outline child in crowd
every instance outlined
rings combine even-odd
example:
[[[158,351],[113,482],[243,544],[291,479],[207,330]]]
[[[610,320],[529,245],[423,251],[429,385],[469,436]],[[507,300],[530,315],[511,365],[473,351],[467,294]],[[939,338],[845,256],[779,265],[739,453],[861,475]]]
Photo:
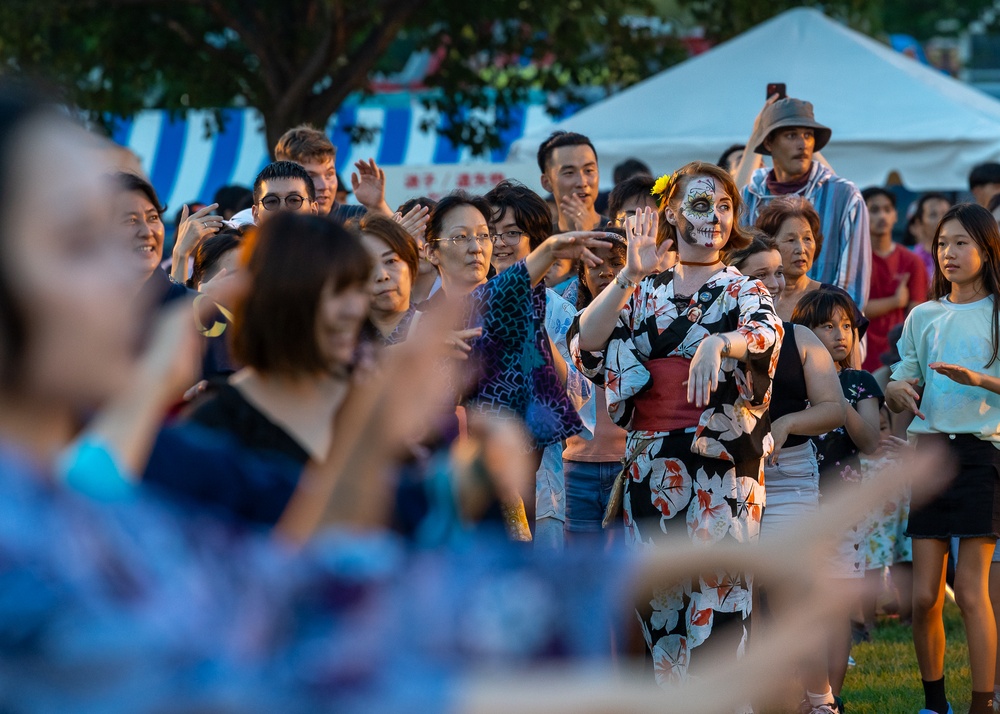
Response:
[[[942,617],[947,556],[950,538],[960,538],[954,588],[967,636],[973,692],[970,714],[987,714],[993,711],[996,629],[988,591],[988,572],[1000,526],[996,472],[1000,466],[1000,323],[1000,302],[1000,230],[991,213],[981,206],[961,203],[944,214],[933,238],[932,253],[937,257],[930,301],[916,307],[906,319],[899,347],[901,360],[895,367],[885,395],[889,406],[895,412],[910,411],[916,416],[908,428],[909,437],[915,437],[918,449],[936,446],[949,452],[957,474],[932,502],[911,510],[907,533],[913,540],[913,637],[925,693],[925,714],[951,714],[944,686],[945,631]]]
[[[859,485],[861,481],[860,453],[873,454],[879,446],[879,407],[884,396],[871,373],[850,368],[852,354],[856,345],[855,307],[850,297],[843,291],[821,288],[802,296],[792,314],[792,322],[809,327],[827,349],[836,365],[842,391],[847,403],[845,424],[816,438],[820,471],[820,496],[845,485]],[[860,599],[860,588],[845,586],[856,585],[864,577],[863,558],[860,546],[864,536],[861,524],[852,524],[836,555],[831,574],[845,585],[844,591]],[[846,619],[842,630],[830,643],[829,676],[833,692],[839,696],[846,675],[851,643],[850,621]],[[852,584],[842,579],[856,580]]]
[[[868,640],[874,626],[879,597],[886,597],[886,607],[895,610],[901,623],[910,624],[912,601],[912,540],[905,535],[909,511],[909,497],[905,494],[899,494],[886,500],[883,505],[872,512],[861,548],[864,557],[865,577],[869,583],[862,610],[864,620],[862,634],[862,640]],[[900,459],[901,450],[907,448],[907,442],[893,435],[889,409],[883,405],[879,412],[881,441],[878,450],[869,457],[861,456],[862,481],[868,481]],[[880,589],[880,582],[887,566],[890,570],[891,586],[885,590]]]

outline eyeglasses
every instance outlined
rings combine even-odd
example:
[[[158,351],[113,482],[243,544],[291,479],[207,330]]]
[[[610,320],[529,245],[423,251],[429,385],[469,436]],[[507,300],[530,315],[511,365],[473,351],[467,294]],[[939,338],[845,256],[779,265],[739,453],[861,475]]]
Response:
[[[307,199],[297,194],[291,194],[283,198],[276,195],[270,194],[261,199],[260,203],[263,208],[268,211],[275,211],[280,209],[282,202],[289,209],[295,211],[299,210]]]
[[[482,234],[473,236],[469,236],[464,234],[454,236],[445,238],[438,238],[436,242],[449,242],[456,246],[461,248],[468,247],[473,240],[482,245],[492,242],[490,234]]]
[[[514,246],[518,244],[526,233],[524,231],[512,230],[503,233],[493,234],[490,237],[493,242],[501,241],[504,244],[508,246]]]

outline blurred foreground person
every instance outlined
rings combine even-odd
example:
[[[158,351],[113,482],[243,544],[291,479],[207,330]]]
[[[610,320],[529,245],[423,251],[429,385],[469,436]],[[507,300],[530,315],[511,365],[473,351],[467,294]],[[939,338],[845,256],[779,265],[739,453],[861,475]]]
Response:
[[[368,313],[370,258],[355,236],[330,219],[307,214],[286,213],[266,222],[251,245],[247,270],[250,290],[236,306],[231,349],[242,368],[223,382],[210,385],[207,394],[196,402],[185,426],[178,427],[186,437],[202,442],[229,438],[235,450],[256,454],[276,465],[287,464],[287,470],[268,483],[268,471],[258,474],[250,484],[226,465],[202,458],[200,448],[185,448],[164,434],[157,444],[145,473],[145,481],[172,494],[226,509],[241,518],[272,525],[279,518],[297,484],[297,473],[311,460],[322,462],[332,447],[334,415],[348,392],[361,326]]]

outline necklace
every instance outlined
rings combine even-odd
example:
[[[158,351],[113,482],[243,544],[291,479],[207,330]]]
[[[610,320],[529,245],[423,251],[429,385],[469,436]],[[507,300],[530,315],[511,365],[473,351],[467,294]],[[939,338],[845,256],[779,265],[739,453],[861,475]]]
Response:
[[[679,265],[690,266],[706,267],[713,266],[722,262],[718,257],[716,260],[708,262],[700,262],[679,260]]]

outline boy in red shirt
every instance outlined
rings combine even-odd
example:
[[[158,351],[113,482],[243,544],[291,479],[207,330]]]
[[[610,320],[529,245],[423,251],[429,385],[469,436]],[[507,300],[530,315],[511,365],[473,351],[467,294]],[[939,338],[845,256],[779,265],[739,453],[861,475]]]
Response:
[[[903,322],[908,311],[914,306],[926,300],[928,281],[925,268],[920,258],[903,246],[893,242],[892,231],[897,219],[896,198],[892,192],[880,187],[870,187],[861,192],[869,211],[873,265],[869,297],[863,311],[870,321],[867,333],[867,352],[862,367],[871,373],[881,365],[880,356],[888,350],[888,332],[895,326]]]

